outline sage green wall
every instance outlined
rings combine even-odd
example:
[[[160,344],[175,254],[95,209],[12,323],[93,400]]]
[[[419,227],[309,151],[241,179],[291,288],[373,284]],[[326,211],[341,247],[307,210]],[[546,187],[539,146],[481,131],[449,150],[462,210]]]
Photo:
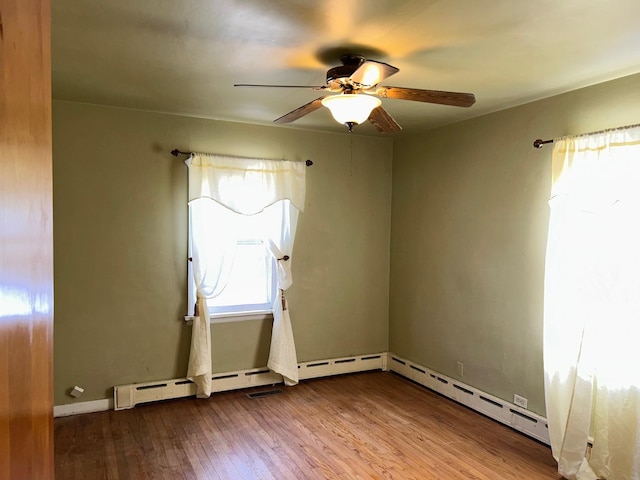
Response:
[[[512,402],[514,392],[528,398],[530,410],[544,415],[542,343],[543,289],[551,145],[539,150],[532,147],[533,140],[582,133],[640,122],[640,75],[605,83],[416,135],[398,138],[394,144],[390,300],[390,350],[396,354],[457,379],[456,362],[464,362],[463,381],[498,397]]]
[[[174,148],[263,158],[312,159],[315,164],[308,169],[306,210],[300,217],[293,257],[294,284],[288,294],[299,361],[388,351],[388,313],[392,139],[239,124],[58,101],[53,104],[55,303],[55,405],[74,402],[67,392],[76,384],[86,389],[79,402],[111,397],[113,385],[183,377],[186,372],[191,329],[182,321],[186,311],[186,235],[187,167],[168,152]],[[251,321],[213,325],[213,371],[221,372],[266,366],[271,322]]]
[[[631,76],[420,134],[390,138],[366,137],[230,123],[57,101],[53,105],[55,312],[55,405],[73,402],[67,391],[76,384],[87,389],[79,402],[110,397],[113,385],[181,377],[186,373],[190,330],[184,323],[186,280],[186,166],[168,153],[173,148],[272,158],[311,159],[316,163],[308,171],[306,212],[300,217],[293,262],[295,281],[289,295],[299,360],[303,361],[388,350],[455,378],[457,361],[464,362],[464,382],[509,401],[515,392],[528,398],[530,409],[544,415],[542,380],[542,300],[551,147],[536,150],[530,146],[535,137],[550,138],[636,123],[640,120],[640,76]],[[213,325],[214,370],[218,372],[265,366],[268,353],[270,323],[257,321]],[[391,160],[393,164],[393,208],[391,204]]]

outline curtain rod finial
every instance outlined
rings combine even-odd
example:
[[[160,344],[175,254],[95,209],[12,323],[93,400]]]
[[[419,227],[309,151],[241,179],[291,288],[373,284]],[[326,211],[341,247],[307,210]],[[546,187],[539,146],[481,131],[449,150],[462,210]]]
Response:
[[[549,144],[554,143],[554,140],[553,139],[545,140],[540,139],[536,139],[533,143],[533,147],[538,148],[543,148],[541,147],[545,144]]]

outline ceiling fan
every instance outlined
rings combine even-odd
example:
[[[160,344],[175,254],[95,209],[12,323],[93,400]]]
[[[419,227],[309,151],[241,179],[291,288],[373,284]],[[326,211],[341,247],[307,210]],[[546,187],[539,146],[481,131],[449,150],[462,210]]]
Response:
[[[331,68],[326,72],[326,86],[234,84],[235,87],[306,88],[319,91],[328,91],[337,95],[321,96],[274,120],[278,124],[292,122],[324,106],[330,109],[331,113],[338,122],[346,125],[351,133],[353,126],[368,121],[381,133],[395,133],[400,131],[401,127],[381,105],[380,98],[389,98],[464,107],[469,107],[475,103],[475,96],[470,93],[463,93],[377,85],[383,80],[398,72],[398,68],[383,62],[368,59],[356,54],[345,54],[340,57],[342,65]]]

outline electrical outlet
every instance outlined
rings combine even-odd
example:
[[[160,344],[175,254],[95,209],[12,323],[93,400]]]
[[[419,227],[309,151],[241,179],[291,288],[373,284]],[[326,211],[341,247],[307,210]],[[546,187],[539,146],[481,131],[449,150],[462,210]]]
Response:
[[[77,398],[83,394],[84,392],[84,388],[78,386],[74,386],[69,393],[69,395],[75,398]]]
[[[461,362],[457,362],[457,374],[459,377],[463,377],[463,363]]]
[[[516,394],[514,394],[514,404],[525,409],[527,409],[528,400],[526,398]]]

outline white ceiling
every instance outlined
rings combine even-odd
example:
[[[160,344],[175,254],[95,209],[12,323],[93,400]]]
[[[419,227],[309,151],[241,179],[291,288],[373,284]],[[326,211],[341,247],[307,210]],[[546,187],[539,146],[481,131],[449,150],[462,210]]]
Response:
[[[271,124],[273,120],[321,95],[310,89],[233,88],[233,83],[324,85],[326,69],[339,64],[335,51],[343,49],[395,65],[401,71],[381,84],[385,85],[475,93],[478,102],[470,109],[390,99],[383,100],[383,106],[408,133],[477,116],[640,71],[640,1],[632,0],[303,0],[53,0],[52,5],[53,98],[241,122]],[[347,131],[323,107],[289,126],[329,131]],[[371,125],[356,126],[355,133],[379,135]]]

